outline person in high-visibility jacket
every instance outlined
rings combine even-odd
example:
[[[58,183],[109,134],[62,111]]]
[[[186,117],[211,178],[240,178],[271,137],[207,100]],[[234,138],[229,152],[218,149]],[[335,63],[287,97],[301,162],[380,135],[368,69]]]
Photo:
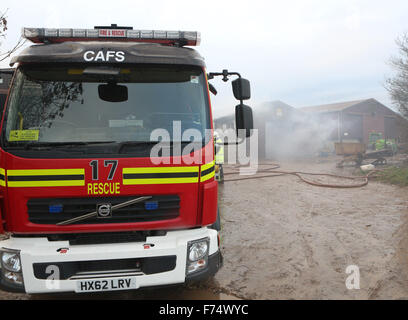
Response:
[[[215,169],[216,173],[215,175],[216,179],[219,183],[223,183],[224,181],[223,167],[224,161],[224,150],[223,143],[218,134],[215,130],[214,132],[214,137],[215,157]]]

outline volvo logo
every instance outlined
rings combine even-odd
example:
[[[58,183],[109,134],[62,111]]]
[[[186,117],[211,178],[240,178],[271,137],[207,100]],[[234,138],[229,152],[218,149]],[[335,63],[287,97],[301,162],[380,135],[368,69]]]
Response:
[[[97,217],[100,218],[108,218],[112,217],[112,205],[110,204],[97,204]]]

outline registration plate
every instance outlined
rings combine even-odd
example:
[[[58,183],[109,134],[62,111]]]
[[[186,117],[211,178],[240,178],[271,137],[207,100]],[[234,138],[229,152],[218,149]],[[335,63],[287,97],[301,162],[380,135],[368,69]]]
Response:
[[[136,277],[123,277],[119,278],[109,278],[89,280],[78,280],[76,284],[76,292],[92,292],[107,291],[124,290],[133,289],[137,289]]]

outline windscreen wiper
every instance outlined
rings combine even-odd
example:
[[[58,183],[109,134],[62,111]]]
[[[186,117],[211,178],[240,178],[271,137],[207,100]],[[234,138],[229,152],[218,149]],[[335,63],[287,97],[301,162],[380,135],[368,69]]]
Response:
[[[158,143],[161,141],[124,141],[118,143],[119,147],[117,151],[120,154],[123,149],[124,148],[130,146],[148,145],[153,145]]]
[[[15,146],[17,147],[21,147],[25,149],[25,150],[41,148],[50,148],[76,146],[87,146],[105,144],[110,144],[116,142],[114,141],[96,141],[94,142],[43,142],[26,144],[19,146]]]
[[[49,149],[61,147],[89,146],[106,144],[109,145],[117,144],[118,148],[117,153],[121,153],[124,147],[132,146],[153,145],[161,142],[165,144],[168,143],[169,147],[177,143],[184,144],[197,143],[193,141],[122,141],[124,142],[116,141],[102,141],[78,142],[45,142],[31,143],[11,145],[10,146],[9,142],[5,149],[23,149],[27,150],[38,149]]]
[[[178,143],[183,144],[196,143],[193,141],[126,141],[122,142],[119,142],[119,147],[117,152],[120,153],[123,149],[124,148],[130,146],[148,145],[152,145],[160,143],[167,144],[170,146],[171,146]],[[202,143],[201,140],[200,143]]]

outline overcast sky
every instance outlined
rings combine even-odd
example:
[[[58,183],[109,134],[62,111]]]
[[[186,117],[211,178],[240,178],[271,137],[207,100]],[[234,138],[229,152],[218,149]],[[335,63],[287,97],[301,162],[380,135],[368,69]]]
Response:
[[[340,0],[222,1],[161,1],[157,0],[143,1],[132,0],[96,1],[85,0],[47,1],[0,0],[0,11],[8,10],[9,29],[6,40],[2,41],[0,52],[10,48],[18,41],[22,27],[91,28],[95,25],[107,25],[114,23],[119,25],[132,26],[136,29],[187,30],[201,31],[202,43],[197,49],[205,57],[208,71],[219,71],[226,69],[239,72],[251,81],[252,98],[246,103],[253,106],[265,101],[280,100],[296,107],[367,98],[374,98],[391,107],[390,100],[383,86],[386,77],[393,74],[387,60],[397,53],[395,39],[408,30],[408,0]],[[215,116],[233,112],[236,102],[232,97],[231,85],[215,79],[214,84],[220,93],[212,99]],[[8,67],[7,63],[2,62],[0,67]]]

